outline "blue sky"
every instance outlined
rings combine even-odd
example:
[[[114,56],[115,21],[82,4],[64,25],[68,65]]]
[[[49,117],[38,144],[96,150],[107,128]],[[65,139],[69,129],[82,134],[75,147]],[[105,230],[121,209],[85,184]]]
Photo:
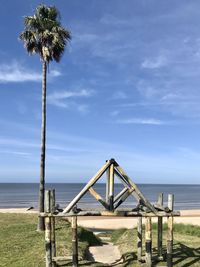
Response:
[[[56,5],[61,14],[62,24],[71,31],[72,39],[60,63],[51,63],[48,75],[47,102],[47,159],[46,182],[85,182],[103,165],[106,159],[115,158],[137,183],[199,183],[200,173],[200,32],[200,1],[169,0],[165,1],[155,0],[114,0],[106,1],[82,0],[64,1],[42,1],[48,5]],[[0,19],[0,33],[1,37],[0,50],[0,182],[38,182],[39,177],[41,109],[41,63],[38,56],[28,56],[17,36],[23,29],[23,15],[33,15],[35,7],[41,2],[24,0],[19,1],[1,0]]]

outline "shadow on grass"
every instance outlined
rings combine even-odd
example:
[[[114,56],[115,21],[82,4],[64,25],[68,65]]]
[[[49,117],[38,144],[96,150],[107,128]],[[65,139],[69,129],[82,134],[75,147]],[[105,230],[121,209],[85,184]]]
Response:
[[[174,253],[173,254],[174,262],[173,260],[174,266],[175,266],[179,264],[183,267],[189,267],[198,262],[200,263],[200,247],[196,248],[189,247],[181,243],[176,243],[173,248]]]

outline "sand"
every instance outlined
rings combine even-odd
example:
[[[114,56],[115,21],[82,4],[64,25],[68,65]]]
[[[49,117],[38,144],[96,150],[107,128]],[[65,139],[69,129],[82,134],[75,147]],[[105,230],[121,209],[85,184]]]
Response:
[[[109,230],[123,228],[132,229],[130,228],[136,227],[137,223],[137,218],[109,217],[98,216],[96,217],[79,217],[78,220],[78,224],[86,228],[95,229]],[[174,219],[175,223],[179,223],[196,225],[200,226],[200,210],[181,210],[180,212],[181,216],[179,217],[174,217]],[[37,211],[33,209],[33,210],[26,211],[28,210],[25,208],[12,208],[8,209],[0,209],[0,213],[9,213],[28,214],[32,214],[37,213]],[[153,222],[154,221],[158,220],[155,218],[153,218]]]

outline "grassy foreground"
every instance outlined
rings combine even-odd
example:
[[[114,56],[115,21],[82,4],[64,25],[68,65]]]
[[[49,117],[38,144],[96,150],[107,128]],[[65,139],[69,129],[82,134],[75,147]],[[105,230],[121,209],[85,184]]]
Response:
[[[40,233],[36,232],[37,216],[29,214],[0,214],[0,254],[1,258],[0,262],[0,266],[9,267],[45,267],[44,254],[44,233]],[[174,245],[174,266],[177,267],[190,267],[188,266],[200,267],[200,227],[194,226],[177,224],[174,229],[174,236],[175,240]],[[141,266],[141,265],[137,263],[136,233],[136,229],[130,230],[121,229],[107,234],[105,235],[110,236],[113,243],[118,245],[124,259],[124,263],[117,265],[122,267]],[[56,224],[57,246],[58,256],[64,256],[71,255],[71,229],[69,223],[60,219]],[[79,242],[79,256],[84,257],[86,250],[89,245],[94,245],[99,243],[99,239],[95,237],[92,233],[81,228],[78,229]],[[105,264],[96,264],[81,260],[79,266],[92,266],[105,267]],[[153,254],[156,255],[156,226],[153,224]],[[70,262],[61,264],[61,266],[71,266]],[[155,266],[167,266],[162,262]],[[166,238],[164,234],[164,246],[166,242]]]
[[[44,267],[45,263],[44,256],[45,258],[44,249],[44,233],[39,233],[36,231],[37,219],[37,215],[27,214],[0,214],[0,258],[0,267]],[[57,246],[57,251],[59,256],[64,256],[71,255],[71,229],[69,223],[60,219],[56,224]],[[99,244],[99,239],[95,237],[92,233],[82,228],[78,228],[79,246],[79,256],[83,258],[85,253],[88,246],[91,245]],[[91,266],[91,263],[84,261],[80,261],[80,266]],[[71,266],[71,262],[62,264],[62,266]],[[101,266],[103,265],[92,264],[92,266]]]
[[[191,225],[175,224],[174,227],[174,244],[173,248],[174,250],[173,263],[175,267],[188,267],[192,266],[196,267],[200,267],[200,227]],[[128,230],[124,229],[120,229],[112,232],[111,237],[113,243],[119,246],[119,248],[126,262],[120,266],[133,266],[138,267],[142,265],[137,263],[137,249],[136,244],[137,236],[136,229]],[[153,256],[156,256],[157,249],[156,248],[157,228],[156,224],[153,224]],[[166,224],[163,228],[164,232],[163,247],[165,253],[166,251]],[[155,261],[153,266],[166,266],[165,262],[158,263]],[[143,255],[145,255],[145,251],[143,251]]]

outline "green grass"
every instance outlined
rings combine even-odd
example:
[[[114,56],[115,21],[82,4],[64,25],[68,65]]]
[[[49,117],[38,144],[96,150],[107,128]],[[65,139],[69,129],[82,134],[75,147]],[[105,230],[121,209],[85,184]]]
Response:
[[[45,263],[44,256],[45,258],[44,249],[44,233],[40,233],[36,231],[37,219],[37,215],[13,214],[0,214],[0,267],[44,267]],[[71,229],[70,224],[66,221],[62,220],[58,220],[56,224],[57,250],[59,256],[64,256],[71,255]],[[78,235],[79,241],[78,245],[79,249],[79,256],[84,257],[87,249],[89,245],[94,245],[99,244],[99,240],[93,233],[86,230],[82,228],[78,228]],[[81,261],[79,266],[91,266],[89,262],[85,261]],[[71,266],[71,262],[63,264],[61,266]],[[100,266],[102,265],[93,264],[92,266]]]
[[[44,233],[39,233],[36,231],[37,219],[37,215],[13,214],[0,214],[0,266],[3,267],[45,267],[44,252]],[[200,267],[200,227],[190,225],[176,224],[174,227],[174,267],[188,267],[192,266],[196,267]],[[124,263],[117,266],[125,267],[132,266],[142,266],[137,263],[137,259],[136,250],[137,252],[136,242],[137,236],[136,229],[128,230],[124,229],[120,229],[104,235],[111,237],[113,243],[118,245],[124,258]],[[57,256],[64,256],[71,255],[71,229],[70,224],[66,221],[58,219],[56,224],[57,248]],[[78,228],[79,248],[79,256],[84,258],[88,246],[99,244],[99,239],[92,233],[82,228]],[[105,264],[91,263],[85,260],[81,260],[78,266],[92,266],[105,267]],[[156,225],[153,223],[153,255],[156,256]],[[71,262],[65,262],[60,266],[71,266]],[[166,264],[161,261],[157,266],[166,266]],[[166,237],[164,233],[163,244],[166,245]],[[164,232],[166,232],[166,225],[164,225]]]
[[[174,227],[174,259],[173,257],[174,266],[179,267],[188,267],[192,266],[196,267],[200,267],[200,227],[191,225],[175,224]],[[135,229],[128,230],[124,229],[119,229],[111,233],[111,239],[114,244],[118,245],[121,252],[124,258],[125,262],[119,266],[140,266],[142,265],[137,263],[137,253],[136,255],[137,249],[136,245],[137,235],[137,230]],[[156,246],[157,228],[156,224],[153,224],[153,255],[155,258],[157,251]],[[165,253],[167,248],[165,247],[166,241],[166,229],[167,227],[165,223],[164,228],[164,234],[163,247]],[[153,266],[166,266],[166,263],[162,262],[158,263],[155,261]],[[145,255],[145,251],[143,251],[143,255]],[[144,245],[144,239],[143,242]]]

